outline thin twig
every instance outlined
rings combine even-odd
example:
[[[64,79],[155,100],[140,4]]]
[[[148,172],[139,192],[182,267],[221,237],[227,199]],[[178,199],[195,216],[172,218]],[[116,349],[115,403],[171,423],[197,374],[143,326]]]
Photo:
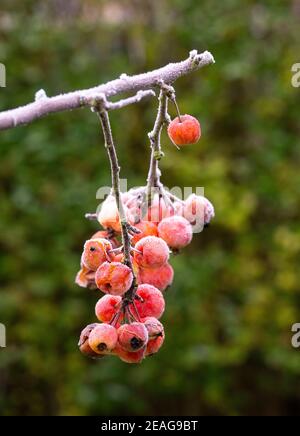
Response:
[[[114,110],[123,108],[131,104],[139,103],[142,99],[147,98],[151,96],[155,96],[156,95],[154,91],[152,90],[147,90],[143,91],[141,90],[137,92],[137,94],[131,97],[117,101],[118,102],[108,102],[107,107],[108,110]]]
[[[141,321],[139,313],[136,305],[135,300],[133,300],[133,307],[136,314],[137,320],[140,322]]]
[[[158,161],[160,160],[163,155],[161,149],[160,136],[161,138],[161,132],[164,124],[168,122],[168,116],[167,112],[168,98],[162,89],[159,96],[159,103],[157,115],[154,126],[153,130],[148,135],[150,140],[151,148],[151,156],[149,169],[147,181],[147,188],[148,194],[150,189],[158,186],[160,179],[160,173],[158,165]]]
[[[119,173],[120,175],[120,169],[117,156],[116,150],[113,139],[112,134],[109,117],[107,110],[103,109],[97,112],[101,123],[105,141],[105,145],[109,157],[111,169],[112,183],[112,189],[118,209],[121,226],[122,234],[122,242],[124,250],[124,263],[133,271],[130,253],[131,246],[129,237],[127,221],[125,213],[123,204],[121,199],[120,180]]]
[[[123,251],[123,246],[121,246],[116,248],[115,248],[108,251],[108,254],[116,254],[114,255],[121,254]]]
[[[137,321],[141,322],[140,321],[140,319],[138,319],[132,311],[130,305],[127,306],[128,313],[134,322]]]
[[[142,233],[141,232],[141,230],[133,226],[128,223],[127,224],[127,229],[129,233],[134,235]]]
[[[125,309],[128,301],[133,301],[136,290],[136,280],[131,259],[131,242],[130,231],[137,230],[128,223],[121,197],[120,180],[120,166],[119,166],[117,154],[113,139],[109,117],[107,110],[101,107],[101,102],[105,103],[105,101],[98,98],[96,101],[96,106],[94,106],[94,110],[97,114],[100,120],[105,141],[105,146],[107,150],[111,167],[112,185],[112,192],[115,198],[119,214],[119,217],[121,225],[122,241],[124,256],[124,264],[128,266],[131,270],[133,275],[133,284],[123,297],[123,302],[124,314],[125,316]]]
[[[160,172],[158,163],[162,156],[163,158],[163,153],[161,149],[161,132],[164,125],[170,123],[170,118],[168,114],[168,99],[170,96],[170,91],[174,92],[173,88],[167,85],[161,80],[160,83],[161,88],[159,96],[159,102],[157,114],[154,125],[153,130],[148,134],[150,141],[151,149],[151,153],[149,169],[147,181],[147,191],[144,206],[146,208],[150,206],[152,202],[153,190],[160,187]],[[143,210],[143,215],[145,212]]]
[[[97,220],[97,214],[95,213],[86,213],[85,216],[85,218],[92,221]]]
[[[175,97],[171,99],[173,100],[172,101],[175,107],[177,114],[179,122],[182,123],[181,115],[179,109],[177,102]]]
[[[174,211],[175,208],[173,203],[167,194],[167,192],[164,187],[162,183],[160,183],[159,188],[159,193],[165,203],[166,206],[171,208]]]
[[[33,102],[21,107],[5,111],[0,114],[0,130],[10,129],[21,125],[28,124],[38,119],[53,113],[76,109],[85,106],[90,106],[86,100],[89,96],[103,93],[108,98],[124,92],[136,92],[142,90],[146,90],[153,89],[161,79],[169,85],[181,77],[204,66],[214,63],[214,59],[211,53],[205,52],[198,54],[196,50],[192,50],[188,58],[182,62],[172,63],[153,71],[133,76],[122,74],[119,78],[96,87],[84,90],[72,92],[51,97],[47,97],[45,93],[41,94],[37,93],[38,98]]]
[[[140,90],[134,96],[114,102],[107,101],[105,94],[101,93],[92,94],[87,97],[82,97],[82,105],[89,105],[93,111],[97,105],[99,100],[101,100],[102,111],[103,110],[109,111],[123,108],[131,104],[139,103],[143,99],[152,96],[157,96],[153,90],[148,90],[144,91]]]
[[[165,190],[166,197],[167,195],[173,202],[177,202],[183,205],[184,204],[186,203],[181,199],[173,194],[169,191]]]

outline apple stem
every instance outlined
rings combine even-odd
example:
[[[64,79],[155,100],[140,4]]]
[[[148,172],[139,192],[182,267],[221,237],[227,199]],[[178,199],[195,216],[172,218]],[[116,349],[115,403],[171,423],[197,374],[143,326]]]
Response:
[[[178,117],[180,123],[182,123],[181,115],[179,109],[176,99],[175,98],[173,99],[172,100],[175,106]]]

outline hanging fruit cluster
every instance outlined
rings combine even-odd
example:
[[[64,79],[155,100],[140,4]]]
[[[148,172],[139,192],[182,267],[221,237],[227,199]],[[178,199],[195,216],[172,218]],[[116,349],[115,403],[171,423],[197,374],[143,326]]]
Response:
[[[147,186],[133,189],[125,193],[119,191],[119,169],[106,110],[98,111],[111,164],[113,185],[112,194],[107,197],[95,217],[103,228],[85,242],[81,260],[81,268],[76,277],[76,283],[80,286],[99,290],[104,294],[96,304],[95,311],[99,323],[90,324],[81,333],[79,347],[82,353],[93,358],[101,358],[108,355],[116,355],[123,361],[129,363],[139,363],[147,356],[155,354],[163,344],[165,336],[164,327],[160,321],[165,309],[165,291],[173,283],[174,271],[169,262],[171,253],[178,253],[191,242],[195,230],[206,226],[214,216],[214,207],[205,197],[193,194],[183,201],[167,191],[160,181],[160,173],[158,169],[158,158],[161,154],[160,147],[160,133],[164,124],[168,124],[168,134],[173,143],[178,147],[197,142],[201,135],[200,123],[190,115],[180,116],[171,87],[165,86],[160,93],[158,113],[154,129],[149,135],[152,148],[152,153]],[[166,108],[168,98],[175,102],[178,113],[178,117],[169,123]]]

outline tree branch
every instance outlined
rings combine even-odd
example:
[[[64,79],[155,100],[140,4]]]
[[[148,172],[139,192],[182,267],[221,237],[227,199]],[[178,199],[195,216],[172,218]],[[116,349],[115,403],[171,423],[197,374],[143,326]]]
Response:
[[[33,121],[50,114],[74,109],[82,107],[89,106],[87,99],[92,95],[103,94],[108,98],[124,92],[135,92],[141,90],[148,90],[156,86],[161,79],[167,84],[171,84],[180,77],[207,65],[214,63],[214,59],[211,53],[205,52],[198,54],[196,50],[193,50],[187,59],[181,62],[168,64],[168,65],[153,71],[133,76],[129,76],[122,74],[119,78],[96,87],[89,89],[62,94],[54,97],[47,97],[45,93],[37,93],[36,97],[36,101],[25,106],[5,111],[0,113],[0,130],[8,129],[33,122]]]
[[[102,108],[108,111],[113,110],[120,109],[125,107],[131,104],[139,103],[143,98],[147,98],[151,96],[156,96],[155,92],[152,90],[148,90],[144,91],[140,90],[134,96],[124,99],[122,99],[116,102],[110,102],[106,100],[106,97],[104,93],[92,95],[88,97],[84,97],[82,100],[83,104],[91,106],[92,110],[95,105],[97,105],[97,99],[101,99]]]
[[[137,94],[131,97],[117,101],[118,102],[108,102],[107,107],[108,110],[112,110],[119,109],[123,108],[131,104],[138,103],[144,98],[147,98],[151,96],[155,96],[156,95],[154,91],[152,90],[147,90],[143,91],[141,90],[137,92]]]

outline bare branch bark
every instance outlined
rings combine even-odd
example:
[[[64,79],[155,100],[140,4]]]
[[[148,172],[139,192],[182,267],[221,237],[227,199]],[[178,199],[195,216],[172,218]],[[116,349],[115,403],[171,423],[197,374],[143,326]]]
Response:
[[[187,59],[181,62],[168,64],[168,65],[153,71],[133,76],[129,76],[122,74],[119,78],[96,87],[89,89],[62,94],[54,97],[47,97],[45,93],[37,95],[36,101],[25,106],[5,111],[0,113],[0,130],[10,129],[21,125],[28,124],[40,118],[50,114],[88,106],[87,99],[92,95],[99,94],[103,94],[108,98],[124,92],[135,92],[141,90],[148,90],[158,85],[159,81],[162,80],[167,84],[171,84],[180,77],[207,65],[214,63],[214,59],[211,53],[205,52],[198,54],[196,50],[193,50]]]
[[[143,91],[141,90],[137,92],[137,94],[131,97],[117,101],[118,102],[108,102],[107,105],[107,109],[110,110],[114,110],[123,108],[131,104],[138,103],[143,99],[151,96],[155,96],[156,95],[154,91],[152,90],[147,90]]]
[[[122,99],[116,102],[110,102],[106,100],[106,97],[104,93],[92,95],[86,98],[84,97],[82,101],[85,105],[89,105],[92,109],[98,99],[101,99],[103,103],[103,109],[107,110],[107,111],[119,109],[123,108],[131,104],[139,103],[142,99],[147,98],[151,96],[157,96],[153,90],[144,90],[146,91],[139,90],[135,95],[128,98]]]

